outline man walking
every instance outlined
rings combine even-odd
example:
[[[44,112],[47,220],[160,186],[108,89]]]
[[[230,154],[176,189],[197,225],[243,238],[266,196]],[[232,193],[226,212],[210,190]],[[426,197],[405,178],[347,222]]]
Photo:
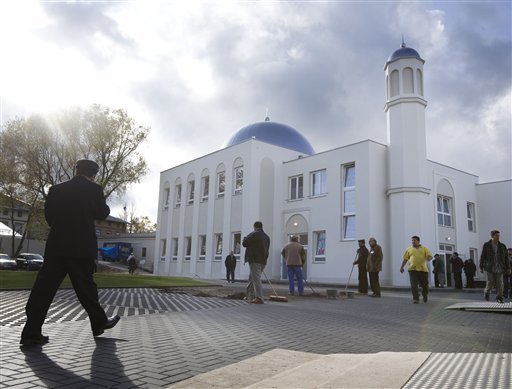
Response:
[[[463,288],[462,277],[462,272],[464,265],[463,261],[462,260],[459,256],[457,252],[454,252],[453,255],[450,260],[452,267],[452,273],[454,278],[455,284],[455,288],[457,289],[461,289]]]
[[[511,274],[511,266],[508,258],[507,249],[505,245],[499,241],[500,236],[500,232],[494,229],[491,233],[491,239],[483,245],[480,261],[480,272],[486,272],[486,285],[484,292],[485,300],[489,302],[491,290],[495,287],[497,294],[496,301],[499,303],[504,303],[503,296],[503,274]]]
[[[305,252],[303,246],[298,241],[298,236],[292,236],[289,243],[283,248],[281,253],[285,261],[287,268],[288,273],[289,289],[289,294],[294,295],[295,288],[295,284],[294,279],[297,278],[297,284],[299,296],[302,296],[304,291],[302,268],[304,264],[305,260]]]
[[[358,264],[358,282],[359,280],[358,289],[359,294],[368,294],[368,287],[367,266],[368,254],[369,254],[368,250],[365,245],[365,240],[361,238],[358,242],[359,247],[357,251],[356,259],[353,264]]]
[[[226,274],[226,278],[228,283],[230,282],[234,283],[236,281],[235,280],[236,258],[233,251],[232,250],[228,256],[227,255],[225,260]]]
[[[428,270],[426,262],[432,260],[432,255],[428,248],[420,244],[420,237],[416,236],[411,237],[412,245],[406,249],[403,257],[403,261],[400,270],[403,274],[405,264],[408,263],[408,268],[411,290],[413,297],[413,303],[418,305],[419,299],[418,284],[421,284],[423,300],[426,304],[428,300]]]
[[[261,279],[261,273],[266,265],[269,252],[270,242],[270,238],[263,230],[263,226],[260,221],[256,221],[253,226],[254,231],[252,232],[243,239],[242,244],[246,249],[245,254],[245,262],[248,262],[250,267],[249,282],[247,286],[247,299],[250,303],[257,304],[264,304]]]
[[[24,346],[41,345],[49,342],[49,337],[42,335],[41,330],[49,308],[60,285],[65,276],[69,275],[79,301],[88,313],[93,336],[99,336],[107,329],[113,328],[119,320],[119,315],[108,319],[98,300],[97,286],[93,278],[93,274],[97,255],[97,240],[94,221],[104,219],[109,215],[110,210],[105,201],[102,187],[93,181],[100,167],[95,162],[88,160],[79,160],[76,164],[76,174],[71,180],[51,187],[48,193],[44,207],[45,218],[50,228],[45,250],[43,267],[38,274],[26,306],[27,320],[22,332],[20,344]]]
[[[373,293],[370,297],[381,297],[381,292],[379,280],[379,273],[382,269],[383,254],[380,245],[377,244],[376,239],[372,237],[369,240],[370,250],[368,256],[367,265],[367,269],[369,274],[370,282],[370,286]]]

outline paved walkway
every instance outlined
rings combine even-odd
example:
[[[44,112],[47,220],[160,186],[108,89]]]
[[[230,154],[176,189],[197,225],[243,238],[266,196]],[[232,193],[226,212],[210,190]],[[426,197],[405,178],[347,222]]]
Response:
[[[50,336],[50,343],[41,348],[20,348],[18,344],[22,320],[18,317],[5,320],[5,307],[23,307],[27,297],[27,292],[0,292],[2,325],[0,329],[0,345],[1,353],[0,382],[2,388],[64,387],[69,388],[165,388],[184,380],[214,372],[220,368],[237,369],[231,365],[280,350],[326,356],[351,354],[355,360],[364,354],[387,356],[380,359],[389,367],[382,372],[392,374],[394,367],[392,356],[404,353],[426,353],[426,359],[405,384],[407,388],[441,387],[512,388],[512,321],[510,315],[487,312],[472,312],[445,310],[447,306],[467,301],[480,301],[482,294],[458,292],[432,292],[428,304],[412,304],[410,293],[403,291],[384,292],[381,299],[358,296],[352,299],[335,299],[308,297],[291,297],[288,303],[247,304],[237,301],[174,294],[163,296],[156,290],[128,290],[100,291],[104,297],[112,293],[108,306],[132,309],[133,315],[125,315],[116,327],[97,338],[92,337],[88,321],[77,310],[75,300],[65,292],[57,302],[64,318],[44,325],[44,333]],[[171,310],[157,308],[151,313],[149,300],[163,301],[167,298],[171,307],[185,297],[193,309]],[[155,296],[146,300],[148,311],[137,311],[134,295]],[[363,372],[371,370],[371,366],[364,366]],[[75,312],[72,320],[67,311]]]

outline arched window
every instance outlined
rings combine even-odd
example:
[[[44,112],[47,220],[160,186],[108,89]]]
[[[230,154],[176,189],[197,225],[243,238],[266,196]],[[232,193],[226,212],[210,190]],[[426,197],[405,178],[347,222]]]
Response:
[[[422,71],[419,69],[418,68],[416,72],[417,74],[417,84],[418,94],[422,96],[423,96],[423,80]]]
[[[403,81],[403,92],[406,93],[410,94],[414,93],[414,89],[413,70],[408,67],[403,69],[403,75],[402,73]]]
[[[216,197],[219,198],[223,198],[225,193],[225,168],[224,164],[219,164],[216,170]]]
[[[399,94],[399,75],[398,70],[394,70],[391,72],[390,79],[390,97],[393,97]]]
[[[244,170],[243,166],[243,162],[242,158],[237,158],[234,163],[233,168],[233,185],[234,191],[233,189],[233,194],[241,194],[243,191],[243,174]]]
[[[209,177],[209,173],[208,169],[204,169],[202,172],[201,177],[201,201],[207,201],[209,197],[209,184],[210,182]]]

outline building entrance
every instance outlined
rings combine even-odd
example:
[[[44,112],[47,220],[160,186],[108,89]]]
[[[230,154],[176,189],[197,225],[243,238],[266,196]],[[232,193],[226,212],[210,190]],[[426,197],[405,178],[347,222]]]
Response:
[[[291,237],[293,236],[297,236],[298,238],[298,242],[302,244],[306,253],[306,260],[305,264],[302,269],[303,275],[304,280],[307,280],[307,275],[308,241],[308,237],[307,233],[303,233],[305,234],[289,234],[287,238],[287,243],[290,242]],[[287,267],[283,257],[281,257],[281,277],[284,281],[288,279]]]

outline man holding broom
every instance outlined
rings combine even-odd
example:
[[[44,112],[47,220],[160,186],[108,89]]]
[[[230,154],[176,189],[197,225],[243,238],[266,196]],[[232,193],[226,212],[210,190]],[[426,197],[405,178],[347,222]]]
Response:
[[[269,253],[270,242],[270,238],[263,230],[262,222],[256,221],[253,226],[255,230],[252,232],[243,239],[242,244],[246,249],[245,254],[245,262],[248,262],[250,267],[249,282],[247,286],[247,301],[253,304],[264,304],[261,279],[261,274],[266,264]]]

